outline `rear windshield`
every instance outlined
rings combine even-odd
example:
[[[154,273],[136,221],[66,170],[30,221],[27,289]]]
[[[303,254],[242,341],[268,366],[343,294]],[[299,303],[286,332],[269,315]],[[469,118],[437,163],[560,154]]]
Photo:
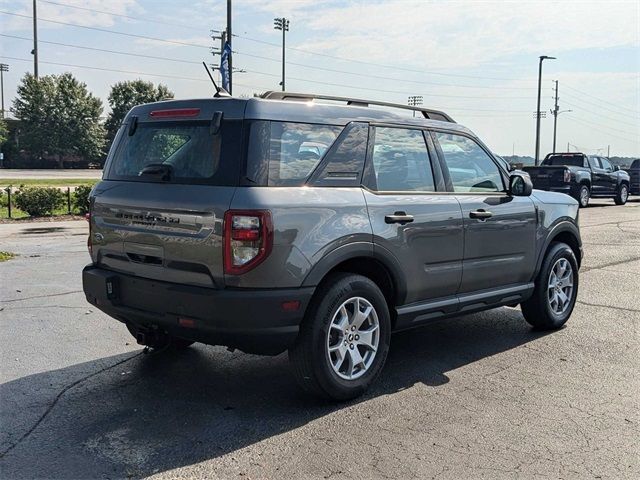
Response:
[[[107,180],[150,181],[158,180],[145,174],[151,166],[160,166],[170,170],[170,175],[162,181],[173,183],[199,183],[227,185],[231,180],[230,170],[238,170],[231,167],[222,165],[221,158],[234,156],[229,150],[240,150],[239,144],[241,139],[239,131],[242,122],[223,122],[218,134],[212,134],[210,121],[179,122],[149,122],[139,123],[132,135],[128,135],[128,129],[126,125],[110,162]]]
[[[584,167],[584,156],[580,155],[554,155],[545,159],[542,163],[542,165],[557,166],[577,166]]]

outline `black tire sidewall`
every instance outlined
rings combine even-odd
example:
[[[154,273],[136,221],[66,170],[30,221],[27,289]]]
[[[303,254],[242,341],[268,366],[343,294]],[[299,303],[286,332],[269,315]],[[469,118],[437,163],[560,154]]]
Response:
[[[584,185],[582,185],[579,190],[578,193],[578,200],[580,207],[585,208],[588,206],[590,197],[590,190],[588,186]],[[587,193],[586,202],[584,205],[582,202],[582,193],[586,188]]]
[[[536,294],[540,309],[544,316],[543,327],[552,328],[559,328],[564,325],[571,315],[576,303],[579,285],[579,278],[577,260],[572,250],[568,245],[561,243],[557,243],[552,246],[545,259],[542,266],[536,287]],[[573,270],[574,283],[573,288],[573,293],[570,306],[564,313],[559,315],[552,311],[548,301],[547,294],[548,281],[551,269],[556,262],[562,258],[566,258],[569,262]]]
[[[620,188],[619,188],[615,198],[615,203],[619,205],[624,205],[628,199],[629,193],[629,189],[626,184],[621,184]],[[622,192],[625,188],[627,192],[626,198],[623,198]]]
[[[362,394],[372,382],[376,379],[383,367],[389,350],[391,325],[387,303],[381,291],[372,281],[365,277],[357,275],[349,275],[341,278],[331,286],[317,303],[314,311],[308,320],[312,322],[310,333],[310,343],[313,369],[318,382],[323,390],[332,398],[345,400]],[[373,363],[365,374],[354,380],[344,380],[336,374],[331,366],[326,347],[327,336],[334,314],[342,303],[352,297],[362,297],[368,300],[374,307],[378,316],[380,337],[377,353]]]

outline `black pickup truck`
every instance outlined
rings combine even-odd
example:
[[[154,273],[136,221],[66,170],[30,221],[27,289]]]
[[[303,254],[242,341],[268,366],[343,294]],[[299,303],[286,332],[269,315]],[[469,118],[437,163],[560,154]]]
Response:
[[[529,166],[522,169],[529,173],[535,189],[560,192],[571,196],[577,200],[581,207],[587,207],[590,197],[599,198],[614,198],[616,205],[625,205],[629,195],[631,181],[628,173],[611,164],[608,159],[598,156],[588,156],[582,153],[564,153],[548,154],[540,166]]]
[[[624,170],[630,175],[630,194],[635,195],[640,195],[640,159],[634,160],[629,168]]]

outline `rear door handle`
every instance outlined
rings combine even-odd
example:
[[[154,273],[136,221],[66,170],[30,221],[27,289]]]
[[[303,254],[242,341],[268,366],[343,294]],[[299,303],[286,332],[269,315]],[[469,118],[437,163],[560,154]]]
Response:
[[[492,212],[486,211],[482,209],[480,209],[475,211],[471,211],[469,214],[470,218],[480,219],[481,220],[485,220],[493,216]]]
[[[405,212],[399,211],[391,215],[385,215],[385,223],[389,224],[398,223],[402,225],[413,222],[415,218],[411,215],[407,215]]]

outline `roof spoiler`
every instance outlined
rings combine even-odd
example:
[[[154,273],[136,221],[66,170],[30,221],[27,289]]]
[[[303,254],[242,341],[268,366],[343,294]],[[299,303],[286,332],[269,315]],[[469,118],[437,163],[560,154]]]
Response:
[[[441,111],[415,106],[372,100],[354,99],[356,98],[313,94],[276,91],[268,91],[261,95],[262,99],[279,100],[310,101],[315,100],[323,100],[340,102],[344,102],[348,105],[354,106],[365,107],[372,105],[420,112],[427,119],[442,121],[452,123],[456,123],[449,115]]]

